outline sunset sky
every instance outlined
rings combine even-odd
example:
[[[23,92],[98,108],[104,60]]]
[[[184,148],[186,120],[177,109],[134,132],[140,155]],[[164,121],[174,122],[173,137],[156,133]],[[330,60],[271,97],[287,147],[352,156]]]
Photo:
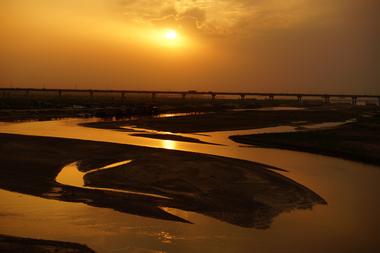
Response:
[[[0,0],[0,87],[38,87],[134,89],[182,90],[305,92],[352,92],[373,94],[380,93],[380,63],[379,19],[380,0],[185,0],[60,0]]]

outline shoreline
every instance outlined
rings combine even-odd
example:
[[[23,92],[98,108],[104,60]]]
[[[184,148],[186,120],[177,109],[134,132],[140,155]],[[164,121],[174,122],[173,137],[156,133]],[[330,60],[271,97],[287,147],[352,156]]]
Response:
[[[274,133],[250,135],[236,135],[228,137],[234,141],[243,144],[262,147],[284,149],[311,153],[335,157],[349,160],[371,164],[380,166],[380,158],[378,154],[380,153],[380,115],[379,113],[371,118],[361,118],[356,122],[348,123],[339,127],[323,129],[309,130],[287,133]]]

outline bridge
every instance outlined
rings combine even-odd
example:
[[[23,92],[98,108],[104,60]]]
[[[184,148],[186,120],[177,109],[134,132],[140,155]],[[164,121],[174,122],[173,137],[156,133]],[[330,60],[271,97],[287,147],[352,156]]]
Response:
[[[96,89],[70,89],[40,88],[0,88],[0,93],[4,96],[10,96],[11,93],[21,93],[28,97],[31,93],[44,92],[52,92],[56,93],[58,97],[62,97],[66,93],[87,93],[90,97],[94,97],[98,93],[115,93],[120,94],[120,96],[123,100],[127,94],[149,94],[153,100],[159,95],[177,95],[183,99],[191,95],[209,95],[211,100],[215,100],[217,96],[237,96],[244,100],[250,96],[253,97],[263,97],[273,101],[276,98],[293,97],[300,102],[305,98],[319,98],[323,99],[325,103],[330,103],[330,98],[351,98],[352,104],[356,106],[358,99],[363,98],[377,99],[380,106],[380,95],[356,94],[333,94],[311,93],[268,93],[246,92],[225,92],[203,91],[197,91],[193,90],[185,91],[170,91],[148,90],[118,90]]]

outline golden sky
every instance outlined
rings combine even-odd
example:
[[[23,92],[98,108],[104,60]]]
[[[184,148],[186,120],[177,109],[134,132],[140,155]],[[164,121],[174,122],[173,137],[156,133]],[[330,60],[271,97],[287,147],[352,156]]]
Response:
[[[380,93],[379,30],[378,12],[380,5],[378,0],[171,0],[60,0],[0,0],[0,87],[42,87],[183,90],[310,92],[339,92]]]

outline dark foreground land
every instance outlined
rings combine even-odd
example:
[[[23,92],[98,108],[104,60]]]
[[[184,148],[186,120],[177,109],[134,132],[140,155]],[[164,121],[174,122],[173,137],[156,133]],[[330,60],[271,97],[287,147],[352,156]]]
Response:
[[[275,172],[276,168],[251,162],[209,155],[115,144],[67,139],[0,134],[0,187],[7,190],[66,201],[81,202],[98,207],[107,207],[123,212],[161,219],[183,222],[192,222],[164,211],[161,207],[171,207],[201,213],[229,223],[244,227],[268,228],[275,217],[285,211],[302,208],[310,208],[316,204],[325,204],[324,199],[305,187]],[[81,161],[80,170],[85,171],[123,160],[133,160],[129,164],[88,174],[84,177],[86,185],[90,186],[129,190],[163,195],[169,198],[163,198],[80,188],[63,185],[55,182],[55,178],[63,166],[74,161]]]
[[[0,252],[5,253],[96,253],[92,250],[84,245],[74,243],[54,241],[22,238],[3,235],[0,235]]]
[[[229,137],[234,141],[245,144],[269,147],[273,147],[303,151],[344,158],[373,164],[380,165],[380,112],[373,115],[365,117],[359,117],[357,122],[349,123],[342,126],[330,129],[311,130],[288,133],[275,133],[269,134],[247,135],[235,136]]]

